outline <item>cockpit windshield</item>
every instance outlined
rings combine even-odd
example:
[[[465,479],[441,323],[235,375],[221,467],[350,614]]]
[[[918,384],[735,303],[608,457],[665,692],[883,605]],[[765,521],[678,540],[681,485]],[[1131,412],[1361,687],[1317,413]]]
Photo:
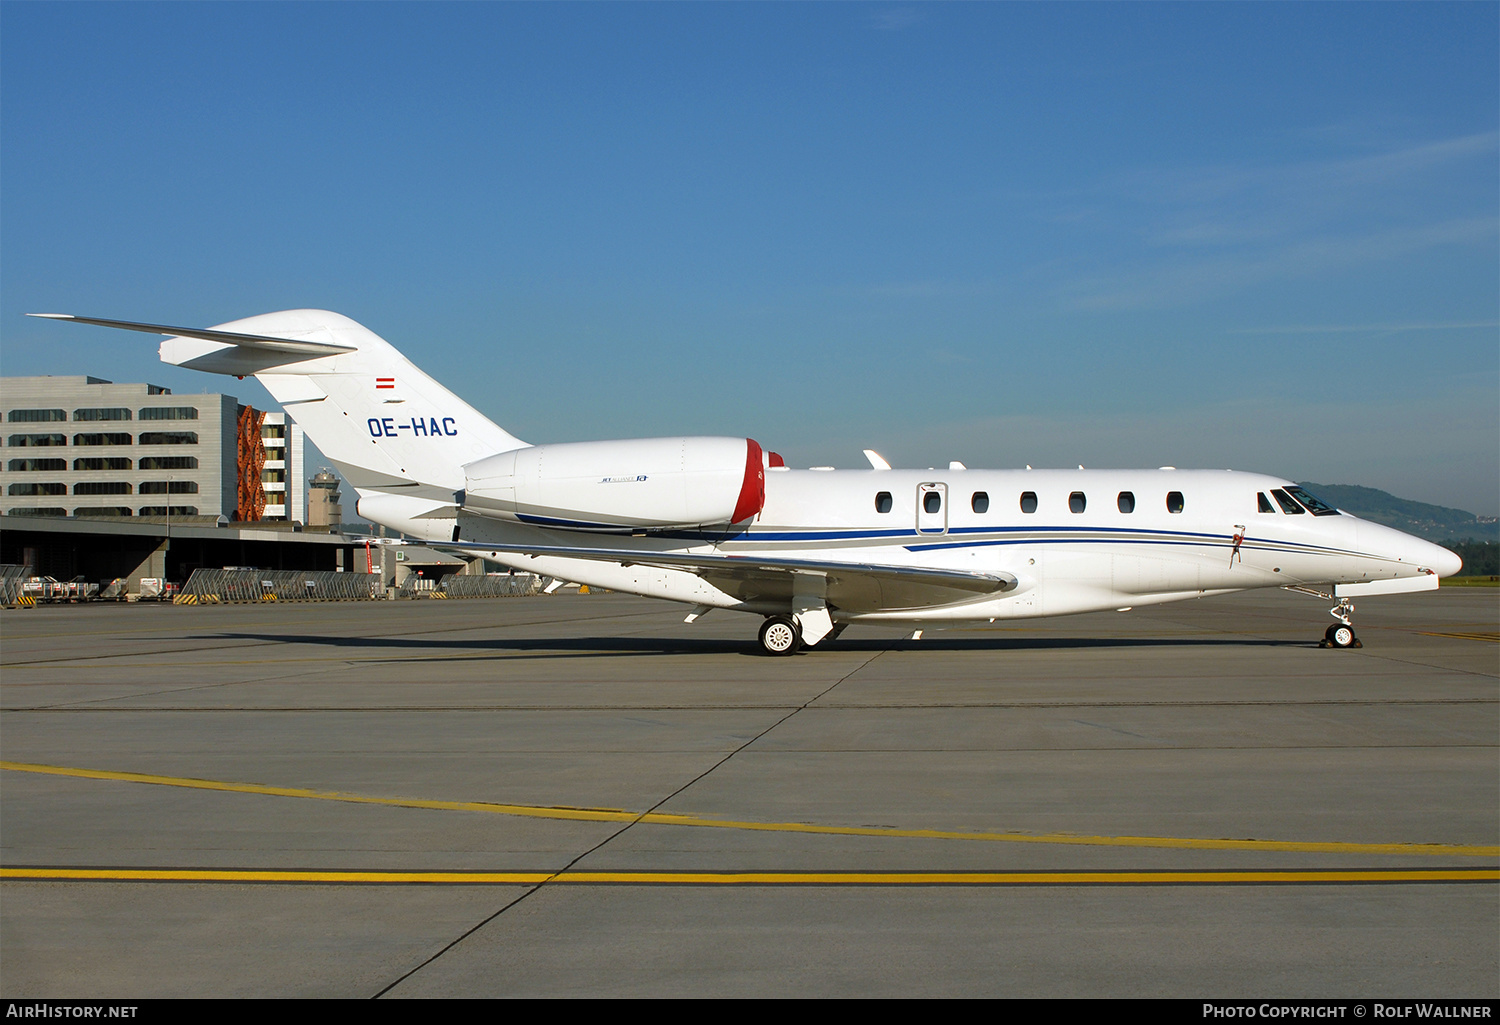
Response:
[[[1282,489],[1273,489],[1271,493],[1285,514],[1300,515],[1306,511]]]
[[[1288,486],[1285,490],[1316,516],[1339,515],[1338,510],[1328,505],[1301,487],[1293,486]]]

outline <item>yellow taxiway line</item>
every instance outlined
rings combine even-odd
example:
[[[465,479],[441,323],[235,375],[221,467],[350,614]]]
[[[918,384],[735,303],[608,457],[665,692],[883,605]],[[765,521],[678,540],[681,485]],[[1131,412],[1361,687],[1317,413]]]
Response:
[[[1246,838],[1206,838],[1143,836],[1097,836],[1062,833],[978,832],[825,825],[796,822],[762,822],[713,819],[694,815],[630,811],[618,809],[528,805],[373,796],[256,784],[2,761],[2,770],[268,796],[430,810],[472,812],[562,820],[633,823],[809,834],[1041,844],[1212,850],[1238,850],[1359,855],[1391,855],[1500,857],[1500,846],[1430,843],[1370,843],[1331,841],[1292,841]]]
[[[1483,631],[1475,632],[1436,632],[1420,631],[1422,635],[1448,638],[1463,639],[1500,643],[1500,633]]]
[[[44,867],[0,867],[0,880],[127,882],[476,885],[695,885],[936,886],[1111,885],[1432,883],[1500,882],[1500,869],[1339,870],[936,872],[736,872],[568,871],[560,872],[362,871],[204,869],[91,869]]]

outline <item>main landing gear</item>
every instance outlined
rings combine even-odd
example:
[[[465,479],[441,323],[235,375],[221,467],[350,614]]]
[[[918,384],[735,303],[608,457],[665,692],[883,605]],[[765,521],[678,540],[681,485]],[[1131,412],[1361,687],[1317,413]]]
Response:
[[[801,627],[795,616],[778,615],[766,618],[759,631],[759,641],[762,651],[767,655],[784,656],[793,654],[803,646],[803,639]],[[845,628],[845,624],[838,624],[820,641],[836,639]]]
[[[802,645],[801,631],[793,617],[779,615],[766,618],[759,632],[759,642],[763,651],[768,655],[783,656],[794,654]]]

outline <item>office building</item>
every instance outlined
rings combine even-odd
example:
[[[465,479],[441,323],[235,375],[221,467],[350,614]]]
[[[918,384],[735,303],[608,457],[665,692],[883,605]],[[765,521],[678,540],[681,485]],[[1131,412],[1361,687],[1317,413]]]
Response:
[[[91,376],[0,377],[0,404],[4,417],[5,452],[0,469],[0,512],[7,516],[103,518],[151,517],[250,522],[306,519],[302,432],[281,413],[262,413],[223,394],[173,395],[169,389],[149,384],[116,384]]]

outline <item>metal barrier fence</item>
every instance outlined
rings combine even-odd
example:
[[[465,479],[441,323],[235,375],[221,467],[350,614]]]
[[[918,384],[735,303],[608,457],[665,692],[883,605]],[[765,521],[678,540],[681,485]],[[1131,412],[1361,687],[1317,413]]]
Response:
[[[540,577],[529,573],[493,574],[481,576],[450,575],[443,578],[440,590],[433,592],[427,596],[441,595],[451,598],[466,598],[528,596],[538,593],[540,586]],[[401,597],[415,596],[402,589]],[[408,585],[415,578],[408,578]]]
[[[377,574],[322,571],[233,570],[196,569],[174,601],[178,604],[206,604],[272,601],[326,601],[367,600],[384,597],[384,590]]]
[[[176,604],[208,604],[273,601],[329,601],[370,600],[388,596],[378,574],[323,571],[292,571],[196,569],[174,600]],[[464,598],[529,596],[540,592],[540,578],[533,574],[475,576],[450,575],[440,582],[412,575],[394,595],[400,598],[430,597],[439,598]]]
[[[27,579],[31,574],[31,567],[27,565],[0,564],[0,604],[9,605],[16,605],[22,594],[22,587]]]

